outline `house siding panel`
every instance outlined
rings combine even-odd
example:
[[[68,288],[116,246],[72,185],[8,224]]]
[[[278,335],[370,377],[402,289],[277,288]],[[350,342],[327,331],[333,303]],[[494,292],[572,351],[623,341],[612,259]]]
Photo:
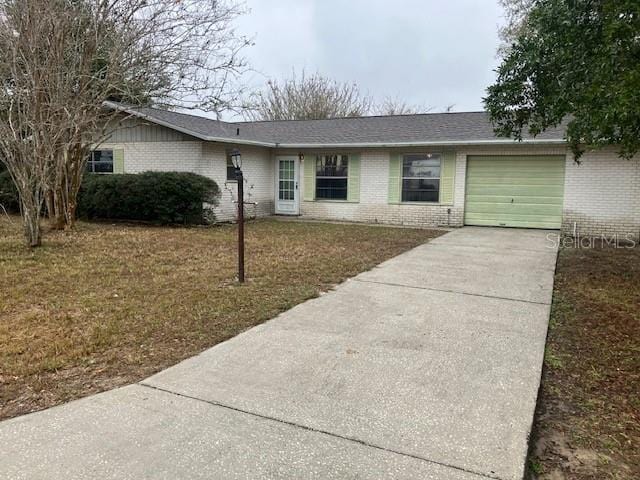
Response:
[[[154,142],[168,142],[197,141],[197,139],[166,127],[160,125],[154,124],[138,119],[129,118],[123,120],[121,126],[114,131],[105,142],[112,143]]]

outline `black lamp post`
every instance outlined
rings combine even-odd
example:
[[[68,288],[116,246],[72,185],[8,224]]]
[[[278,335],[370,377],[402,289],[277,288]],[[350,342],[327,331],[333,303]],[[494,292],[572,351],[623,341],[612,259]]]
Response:
[[[235,177],[237,181],[237,197],[238,213],[237,217],[238,227],[238,279],[239,283],[244,283],[244,209],[243,174],[241,169],[242,165],[242,159],[240,151],[237,148],[231,151],[231,160],[235,170]]]

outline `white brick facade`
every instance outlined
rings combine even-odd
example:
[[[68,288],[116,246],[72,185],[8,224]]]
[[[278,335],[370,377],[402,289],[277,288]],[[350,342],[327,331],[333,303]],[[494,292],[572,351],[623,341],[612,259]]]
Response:
[[[250,147],[243,147],[241,151],[242,155],[242,168],[244,180],[245,213],[248,218],[263,217],[273,214],[274,196],[273,166],[269,149]],[[237,214],[237,184],[235,180],[227,181],[226,174],[226,154],[228,147],[220,144],[208,143],[203,146],[203,167],[199,173],[216,181],[221,189],[221,197],[216,213],[216,218],[221,221],[234,221]]]
[[[456,161],[456,169],[454,205],[424,204],[390,204],[388,200],[390,151],[380,149],[360,151],[360,199],[358,203],[353,203],[338,201],[301,201],[301,215],[310,218],[415,226],[462,226],[464,203],[464,188],[459,186],[464,185],[465,159]],[[305,153],[306,161],[314,161],[315,155],[311,153]],[[303,190],[300,197],[304,196]]]
[[[299,193],[300,197],[300,215],[307,218],[428,227],[445,226],[458,227],[464,224],[466,165],[468,155],[566,155],[563,219],[563,231],[567,233],[577,232],[582,235],[620,235],[638,238],[640,230],[640,158],[629,160],[620,159],[613,150],[587,152],[578,165],[564,146],[550,147],[517,145],[512,147],[457,147],[453,205],[427,204],[390,204],[388,200],[390,149],[360,149],[360,194],[358,202],[334,201],[304,201],[303,164],[300,165]],[[226,180],[226,151],[232,146],[183,137],[182,141],[161,141],[166,135],[155,135],[153,141],[144,141],[104,144],[100,148],[123,148],[125,173],[137,173],[149,170],[168,171],[188,171],[207,176],[217,182],[221,190],[221,198],[215,213],[219,221],[233,221],[236,216],[236,182]],[[298,156],[299,151],[275,151],[267,148],[242,146],[243,170],[245,177],[245,200],[258,204],[246,206],[246,215],[250,217],[271,215],[274,211],[276,176],[275,157],[280,154]],[[314,161],[316,151],[303,151],[307,161]],[[404,149],[404,153],[415,151],[438,151],[438,149]],[[342,149],[340,153],[351,153]]]
[[[568,155],[566,164],[563,221],[563,232],[570,234],[611,236],[616,235],[623,237],[629,235],[637,239],[640,233],[640,156],[630,160],[621,159],[612,149],[585,153],[578,163],[574,162],[572,155]]]

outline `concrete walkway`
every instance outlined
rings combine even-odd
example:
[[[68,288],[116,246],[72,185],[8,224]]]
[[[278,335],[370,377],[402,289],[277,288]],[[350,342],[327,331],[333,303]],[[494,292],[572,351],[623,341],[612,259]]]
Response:
[[[205,479],[302,478],[306,479],[381,478],[476,480],[485,478],[522,479],[541,370],[557,253],[543,231],[478,228],[464,228],[447,234],[363,273],[322,297],[304,303],[272,320],[137,384],[0,423],[0,479],[80,478],[121,479]]]

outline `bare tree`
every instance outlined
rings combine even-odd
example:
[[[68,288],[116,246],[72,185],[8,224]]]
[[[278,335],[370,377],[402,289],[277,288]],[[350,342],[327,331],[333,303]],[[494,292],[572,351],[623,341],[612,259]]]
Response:
[[[372,100],[369,96],[363,95],[356,84],[338,82],[318,73],[309,76],[303,71],[299,78],[294,71],[291,78],[280,82],[272,80],[268,81],[266,90],[253,95],[249,102],[249,107],[244,115],[248,118],[255,120],[285,120],[322,119],[365,115],[371,110]]]
[[[407,102],[396,97],[385,97],[379,104],[374,107],[374,112],[378,115],[403,115],[427,113],[433,109],[430,107],[422,107],[415,105],[408,104]]]
[[[239,52],[249,42],[235,34],[230,22],[242,11],[237,5],[220,0],[0,0],[0,158],[6,165],[18,189],[26,237],[30,247],[41,244],[40,220],[45,197],[59,225],[72,226],[75,219],[76,199],[90,149],[108,136],[122,119],[122,113],[103,107],[106,100],[140,104],[156,103],[165,106],[182,106],[214,111],[224,110],[236,102],[241,92],[231,88],[231,82],[245,67]]]
[[[536,0],[499,0],[499,4],[504,8],[506,24],[499,28],[499,35],[501,43],[498,49],[498,55],[502,57],[506,56],[511,46],[515,41],[519,34],[523,32],[527,27],[527,16],[534,4]]]

